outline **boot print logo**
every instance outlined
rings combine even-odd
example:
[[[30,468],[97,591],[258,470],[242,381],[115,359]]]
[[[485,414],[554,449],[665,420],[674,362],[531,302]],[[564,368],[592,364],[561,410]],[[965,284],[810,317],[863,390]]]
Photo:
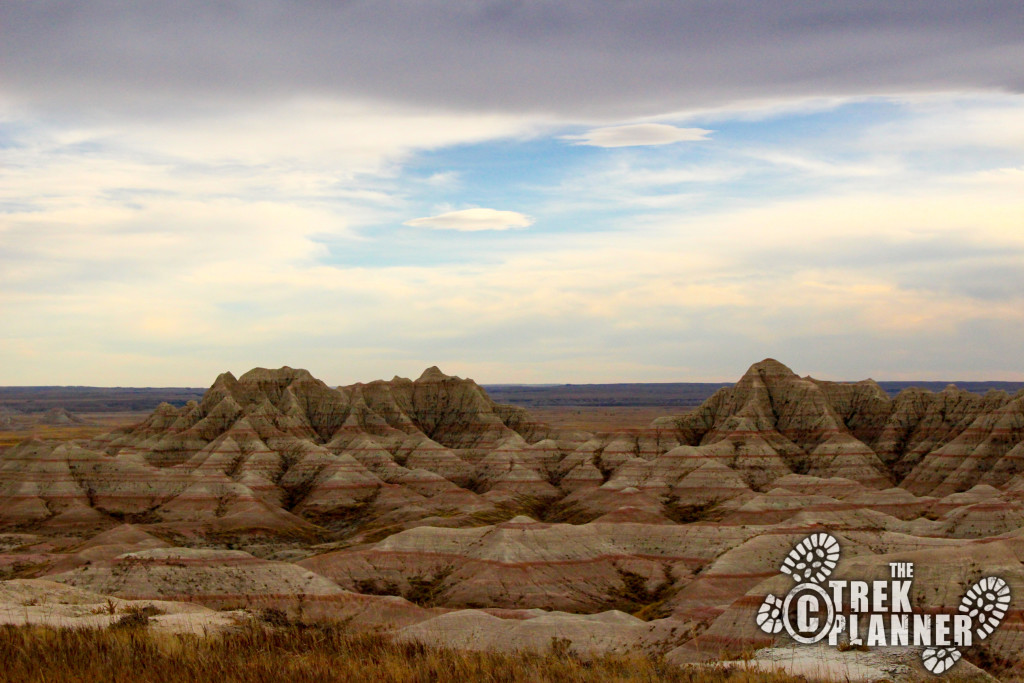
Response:
[[[779,571],[792,577],[796,585],[782,598],[769,594],[759,608],[755,620],[760,630],[772,636],[784,632],[797,643],[812,644],[827,638],[830,645],[836,645],[843,636],[853,645],[922,647],[922,665],[933,674],[943,674],[961,658],[963,649],[992,635],[1006,615],[1011,599],[1010,587],[1000,577],[984,577],[971,586],[961,600],[955,614],[929,614],[914,612],[909,601],[915,566],[910,562],[889,563],[891,578],[885,581],[830,580],[840,558],[840,543],[831,533],[819,532],[804,538],[785,557]]]

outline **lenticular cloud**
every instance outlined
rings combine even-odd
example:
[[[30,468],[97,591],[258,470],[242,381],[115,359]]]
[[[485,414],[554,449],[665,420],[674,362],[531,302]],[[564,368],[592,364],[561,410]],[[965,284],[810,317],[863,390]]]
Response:
[[[566,140],[576,140],[575,144],[602,147],[653,146],[671,144],[679,142],[705,140],[712,131],[699,128],[680,128],[672,125],[647,123],[598,128],[593,129],[584,134],[576,136],[565,136]]]
[[[443,213],[435,216],[418,218],[403,223],[413,227],[423,227],[442,230],[470,231],[497,231],[528,227],[534,223],[534,218],[518,212],[498,210],[487,208],[474,208]]]

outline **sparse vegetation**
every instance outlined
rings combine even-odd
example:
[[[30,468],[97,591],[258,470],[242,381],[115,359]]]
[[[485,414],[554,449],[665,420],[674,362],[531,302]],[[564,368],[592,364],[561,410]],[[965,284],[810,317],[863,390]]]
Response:
[[[356,582],[355,587],[357,592],[368,595],[377,595],[400,596],[402,591],[396,582],[392,581],[381,581],[369,579],[364,579]]]
[[[140,512],[128,513],[114,510],[110,510],[100,506],[95,506],[97,510],[110,517],[119,523],[138,524],[155,524],[161,521],[155,506]]]
[[[294,485],[285,485],[283,482],[279,484],[285,492],[284,500],[282,501],[282,505],[287,511],[292,511],[306,498],[316,485],[318,477],[326,465],[323,464],[316,467],[310,474]],[[286,462],[285,458],[282,454],[282,463]],[[286,465],[289,468],[293,465]],[[286,467],[283,463],[282,467]]]
[[[142,628],[148,626],[149,622],[149,615],[141,611],[132,611],[122,616],[115,622],[111,626],[111,628],[118,629],[127,629]]]
[[[293,623],[285,611],[281,609],[273,607],[268,607],[260,610],[258,615],[261,621],[273,627],[284,628],[289,626]]]
[[[598,469],[601,474],[603,481],[608,482],[614,472],[614,467],[604,461],[602,457],[604,448],[602,448],[595,451],[592,457],[592,464]]]
[[[221,683],[252,683],[270,681],[297,683],[339,681],[348,683],[390,681],[521,681],[525,682],[588,681],[719,683],[795,683],[803,679],[785,675],[757,673],[740,668],[684,669],[642,655],[604,656],[589,660],[567,655],[563,644],[554,645],[549,652],[504,654],[458,651],[397,642],[381,634],[353,634],[338,626],[291,624],[274,628],[256,624],[219,636],[172,635],[136,628],[85,630],[0,626],[0,660],[5,682],[30,683],[49,681],[130,681],[164,683],[191,681],[217,681]]]
[[[310,511],[305,511],[303,517],[320,527],[334,533],[336,538],[347,538],[357,533],[365,527],[370,507],[378,498],[379,490],[375,489],[370,495],[351,505],[336,507],[328,512]],[[306,491],[300,495],[303,499],[309,492]]]
[[[971,663],[989,673],[1002,679],[1016,667],[1016,672],[1019,677],[1019,660],[1013,660],[998,652],[992,647],[990,643],[980,642],[964,650],[964,658]]]
[[[511,501],[499,503],[491,510],[473,514],[471,519],[479,525],[490,525],[502,523],[520,515],[524,515],[541,522],[556,523],[585,524],[599,517],[601,513],[586,510],[574,502],[566,502],[552,498],[522,495],[518,495]]]
[[[623,585],[614,594],[610,608],[618,609],[625,611],[645,620],[657,619],[666,616],[668,611],[663,608],[667,600],[673,594],[677,578],[672,574],[670,565],[665,564],[662,568],[662,581],[652,588],[648,588],[649,578],[635,572],[620,567],[616,568]]]
[[[134,607],[130,608],[115,622],[111,626],[112,629],[135,629],[144,628],[149,625],[150,617],[162,614],[161,610],[152,605],[146,605],[141,607]],[[108,600],[111,610],[113,606]]]
[[[811,456],[791,456],[784,459],[792,472],[796,474],[805,475],[809,473],[812,462]]]
[[[225,471],[225,475],[233,479],[238,475],[242,465],[246,458],[250,449],[246,443],[243,448],[240,444],[240,451],[238,455],[234,456]]]
[[[408,579],[410,589],[404,596],[407,600],[421,606],[427,607],[434,606],[444,589],[443,584],[454,568],[450,567],[445,567],[431,576],[418,576]]]
[[[663,513],[665,517],[678,524],[686,524],[706,520],[712,520],[716,518],[715,509],[719,501],[708,501],[699,503],[687,504],[681,503],[677,495],[673,494],[666,497],[663,503]]]

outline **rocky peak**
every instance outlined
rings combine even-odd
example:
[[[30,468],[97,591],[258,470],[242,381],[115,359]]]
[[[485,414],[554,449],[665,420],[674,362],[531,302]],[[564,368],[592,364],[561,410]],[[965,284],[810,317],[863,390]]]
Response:
[[[238,380],[240,384],[255,384],[259,385],[272,384],[286,386],[298,381],[317,381],[308,370],[284,366],[277,369],[269,369],[260,367],[252,369],[241,376]]]
[[[225,389],[232,389],[237,386],[238,380],[229,370],[220,374],[215,380],[211,387],[212,388],[217,388],[221,387]]]
[[[749,381],[758,378],[767,383],[785,379],[799,379],[798,375],[794,372],[786,365],[772,358],[767,358],[750,366],[740,381],[741,383],[745,380]]]
[[[425,370],[416,381],[417,383],[428,382],[436,382],[460,378],[447,375],[436,366],[431,366]]]

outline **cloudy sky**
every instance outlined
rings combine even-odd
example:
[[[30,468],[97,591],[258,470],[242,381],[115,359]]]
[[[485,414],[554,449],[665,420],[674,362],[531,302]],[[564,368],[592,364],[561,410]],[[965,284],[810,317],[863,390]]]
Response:
[[[0,384],[208,385],[219,371],[289,364],[336,384],[418,373],[429,364],[485,382],[731,381],[761,357],[774,356],[801,373],[836,379],[1024,379],[1024,5],[1018,0],[762,0],[585,2],[578,0],[253,0],[219,1],[4,0],[0,16]]]

